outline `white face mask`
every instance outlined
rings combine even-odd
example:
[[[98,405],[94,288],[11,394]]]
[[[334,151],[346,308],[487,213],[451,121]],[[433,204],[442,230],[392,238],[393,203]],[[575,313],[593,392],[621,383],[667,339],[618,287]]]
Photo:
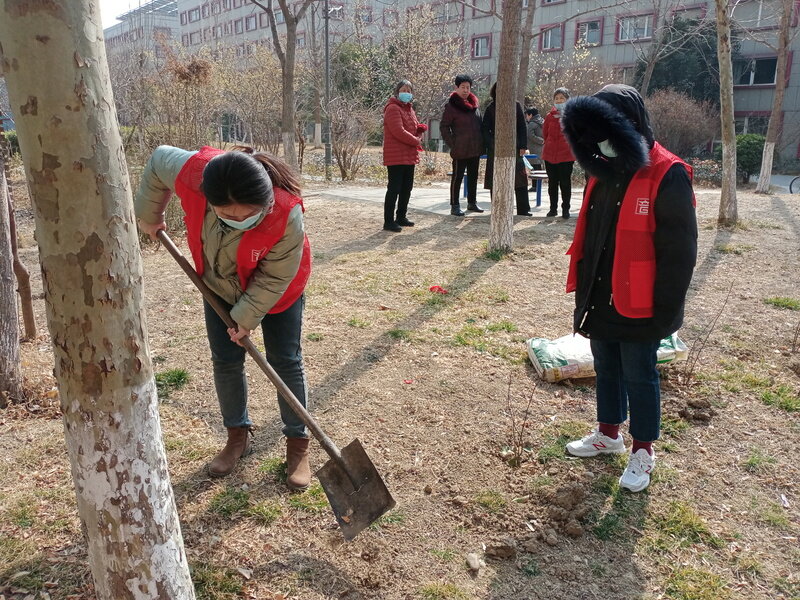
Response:
[[[618,153],[614,149],[609,140],[604,140],[600,142],[599,141],[598,145],[600,152],[605,156],[609,158],[613,158],[618,156]]]
[[[234,229],[241,230],[246,230],[252,228],[262,216],[263,210],[256,214],[241,221],[232,220],[221,217],[218,217],[220,220],[230,227]]]

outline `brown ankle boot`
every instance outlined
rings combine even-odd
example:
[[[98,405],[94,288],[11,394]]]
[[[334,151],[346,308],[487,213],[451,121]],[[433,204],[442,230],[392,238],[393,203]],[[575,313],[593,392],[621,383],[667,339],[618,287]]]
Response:
[[[310,485],[311,475],[308,459],[308,452],[309,438],[286,438],[286,445],[287,467],[287,486],[293,490],[304,490]]]
[[[228,436],[227,443],[223,449],[211,462],[208,467],[208,472],[211,477],[224,477],[232,472],[240,458],[247,455],[251,452],[250,435],[250,427],[238,427],[236,428],[227,428]]]

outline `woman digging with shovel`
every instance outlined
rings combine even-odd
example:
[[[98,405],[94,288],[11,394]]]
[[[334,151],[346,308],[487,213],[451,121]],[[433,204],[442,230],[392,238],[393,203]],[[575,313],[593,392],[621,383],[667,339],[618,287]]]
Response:
[[[240,458],[251,452],[250,433],[252,424],[247,413],[247,383],[244,369],[245,351],[240,342],[261,324],[267,360],[302,405],[306,405],[306,382],[300,342],[304,301],[303,292],[311,270],[310,250],[303,224],[303,209],[299,183],[286,162],[243,146],[227,152],[209,147],[193,152],[162,145],[155,150],[145,167],[134,203],[140,229],[156,240],[160,230],[165,230],[164,211],[173,191],[181,200],[187,232],[187,241],[198,276],[223,303],[238,327],[230,329],[205,300],[204,315],[211,353],[216,391],[228,436],[226,445],[207,467],[211,477],[223,477],[232,472]],[[311,475],[307,457],[309,438],[304,424],[279,393],[278,400],[286,440],[287,482],[290,489],[301,490],[309,485]]]

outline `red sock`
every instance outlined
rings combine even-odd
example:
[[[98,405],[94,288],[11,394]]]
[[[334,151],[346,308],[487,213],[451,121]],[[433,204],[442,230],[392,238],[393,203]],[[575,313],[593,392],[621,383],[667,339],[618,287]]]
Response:
[[[620,424],[614,425],[602,423],[598,423],[598,428],[601,433],[606,436],[612,439],[617,439],[619,432]]]
[[[653,455],[652,442],[645,442],[639,441],[634,439],[633,441],[631,453],[634,454],[640,449],[645,449],[651,456]]]

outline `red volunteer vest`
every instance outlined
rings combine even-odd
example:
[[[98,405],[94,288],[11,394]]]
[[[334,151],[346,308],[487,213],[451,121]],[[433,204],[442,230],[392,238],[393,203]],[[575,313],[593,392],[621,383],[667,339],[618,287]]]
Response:
[[[274,187],[274,205],[272,211],[255,227],[244,232],[237,248],[237,272],[242,290],[245,290],[259,262],[284,235],[290,211],[299,203],[304,212],[302,199],[279,187]],[[197,273],[202,276],[204,271],[202,229],[207,209],[207,201],[200,188],[203,170],[210,159],[224,152],[205,145],[185,163],[176,179],[175,192],[181,200],[187,232],[187,240]],[[270,314],[279,313],[290,307],[302,294],[311,272],[311,256],[308,238],[304,235],[303,253],[298,271],[285,292],[269,312]]]
[[[622,202],[615,237],[616,241],[612,272],[612,293],[614,307],[620,315],[630,318],[648,318],[653,316],[653,292],[656,273],[656,261],[653,237],[655,229],[654,203],[663,177],[674,164],[681,164],[686,168],[691,181],[694,172],[690,166],[656,142],[649,155],[650,164],[637,172],[630,181]],[[596,178],[590,178],[578,218],[573,241],[567,253],[571,257],[566,288],[567,294],[577,289],[577,265],[583,256],[586,227],[586,217],[592,192],[597,182]]]

